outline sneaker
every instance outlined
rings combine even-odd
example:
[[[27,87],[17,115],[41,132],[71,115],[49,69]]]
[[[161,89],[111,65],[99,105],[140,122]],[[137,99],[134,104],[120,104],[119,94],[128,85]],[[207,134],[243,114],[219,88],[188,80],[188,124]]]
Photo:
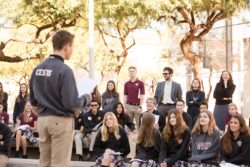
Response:
[[[15,158],[19,158],[20,156],[20,151],[16,151],[15,154]]]
[[[83,161],[83,156],[79,154],[77,154],[78,158],[79,161]]]
[[[27,159],[29,157],[27,155],[23,155],[22,157],[23,159]]]
[[[89,161],[91,159],[91,155],[92,154],[88,153],[83,157],[83,161]]]

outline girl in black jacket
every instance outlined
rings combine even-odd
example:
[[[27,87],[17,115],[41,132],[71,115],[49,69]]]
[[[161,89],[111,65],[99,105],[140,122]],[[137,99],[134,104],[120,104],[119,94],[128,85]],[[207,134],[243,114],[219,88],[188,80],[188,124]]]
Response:
[[[226,133],[223,136],[221,140],[221,149],[220,155],[221,155],[220,159],[222,164],[226,162],[231,163],[237,165],[250,166],[250,157],[249,159],[250,151],[250,130],[247,126],[244,119],[241,115],[233,115],[230,120],[228,126]]]
[[[232,103],[233,94],[236,87],[233,82],[232,76],[230,72],[226,70],[224,70],[221,75],[220,80],[216,85],[213,96],[216,100],[216,102],[213,113],[216,121],[216,123],[219,129],[224,131],[225,129],[224,119],[229,116],[228,105],[228,104]]]
[[[132,160],[132,164],[131,167],[138,167],[138,166],[142,167],[146,167],[148,166],[153,167],[157,167],[158,165],[159,154],[160,148],[160,141],[161,137],[160,132],[156,129],[154,128],[155,118],[153,114],[147,112],[143,114],[140,129],[139,127],[139,132],[137,140],[136,150],[136,154],[135,159]]]
[[[119,125],[121,125],[124,129],[126,125],[128,126],[131,131],[134,131],[135,129],[135,125],[131,120],[127,114],[125,113],[123,104],[120,102],[119,102],[115,104],[114,109],[114,114],[116,115]]]
[[[181,113],[174,109],[169,112],[168,115],[166,122],[167,123],[163,131],[160,149],[160,154],[159,159],[160,167],[170,167],[174,165],[178,160],[183,160],[183,161],[187,160],[188,152],[190,137],[190,131],[183,119]]]
[[[124,157],[129,154],[130,150],[130,148],[128,138],[126,133],[124,129],[119,126],[115,115],[111,112],[107,112],[104,117],[103,121],[103,125],[101,127],[99,132],[98,132],[94,146],[94,151],[96,154],[98,158],[97,157],[96,164],[92,167],[110,166],[121,167],[125,165],[124,162],[123,157]]]
[[[20,114],[24,111],[24,107],[26,102],[28,98],[28,86],[24,83],[20,84],[20,86],[19,94],[16,98],[14,107],[13,118],[14,126],[17,122],[17,119]]]
[[[199,115],[199,107],[201,103],[205,100],[205,94],[202,90],[201,92],[201,87],[200,80],[198,78],[194,78],[191,85],[191,90],[186,93],[186,103],[188,107],[187,112],[191,116],[192,120]]]

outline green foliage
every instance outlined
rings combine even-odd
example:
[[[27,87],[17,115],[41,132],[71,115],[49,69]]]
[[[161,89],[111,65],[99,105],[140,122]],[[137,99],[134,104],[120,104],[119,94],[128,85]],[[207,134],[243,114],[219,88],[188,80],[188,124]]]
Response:
[[[77,2],[79,1],[73,0],[15,0],[7,1],[1,0],[3,5],[2,8],[6,8],[1,14],[6,17],[13,21],[15,25],[20,26],[24,24],[30,24],[34,25],[39,26],[52,23],[52,22],[57,23],[61,23],[65,22],[70,21],[76,18],[76,19],[80,17],[85,18],[86,7],[85,6],[85,2],[84,0]],[[14,4],[10,6],[9,3],[10,3]]]

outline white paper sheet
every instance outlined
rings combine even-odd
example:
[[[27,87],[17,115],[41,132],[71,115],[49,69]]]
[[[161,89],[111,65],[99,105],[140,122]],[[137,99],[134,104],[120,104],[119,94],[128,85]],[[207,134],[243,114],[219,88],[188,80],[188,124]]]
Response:
[[[85,94],[90,94],[98,83],[98,81],[94,79],[89,78],[85,78],[81,80],[80,80],[77,85],[78,95],[81,96]]]
[[[228,163],[223,163],[225,164],[220,164],[220,167],[241,167],[239,166],[234,164]]]

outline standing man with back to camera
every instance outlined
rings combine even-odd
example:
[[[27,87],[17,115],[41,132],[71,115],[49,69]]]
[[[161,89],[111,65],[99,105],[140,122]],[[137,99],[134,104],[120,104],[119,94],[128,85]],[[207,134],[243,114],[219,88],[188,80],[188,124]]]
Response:
[[[64,30],[59,30],[52,36],[52,41],[54,53],[50,56],[33,70],[30,82],[30,93],[32,104],[38,107],[38,128],[39,138],[40,160],[40,167],[69,167],[69,163],[71,158],[73,140],[74,130],[74,112],[87,104],[90,100],[90,95],[84,95],[79,98],[73,73],[70,67],[64,64],[64,60],[69,60],[73,51],[73,45],[74,35]]]

